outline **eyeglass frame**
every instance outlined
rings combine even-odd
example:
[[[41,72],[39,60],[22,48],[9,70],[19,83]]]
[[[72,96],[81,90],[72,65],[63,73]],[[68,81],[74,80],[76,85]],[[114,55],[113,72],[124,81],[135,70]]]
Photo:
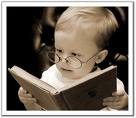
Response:
[[[49,58],[51,57],[47,56],[50,61],[56,64],[57,63],[59,63],[62,59],[62,58],[66,60],[67,61],[68,61],[67,58],[72,57],[77,58],[75,59],[79,60],[80,64],[81,62],[80,67],[76,68],[73,69],[77,69],[81,68],[83,63],[87,63],[90,59],[94,58],[98,53],[99,55],[99,53],[101,50],[95,54],[90,58],[86,61],[82,61],[78,58],[73,56],[69,56],[65,58],[61,57],[54,51],[49,51],[48,50],[47,55],[51,52],[52,54],[53,52],[55,56],[56,54],[59,60],[60,61],[56,62],[54,60],[54,62]],[[71,67],[73,68],[72,65]]]

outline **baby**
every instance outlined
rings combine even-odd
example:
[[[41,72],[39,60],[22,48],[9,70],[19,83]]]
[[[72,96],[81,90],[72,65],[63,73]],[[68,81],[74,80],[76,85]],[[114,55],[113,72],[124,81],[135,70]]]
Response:
[[[107,55],[108,55],[108,51],[106,48],[108,45],[109,40],[113,33],[117,30],[119,26],[117,21],[115,17],[111,11],[105,8],[99,7],[70,7],[62,14],[57,22],[55,30],[55,49],[54,51],[50,51],[48,52],[48,56],[51,61],[55,63],[54,65],[50,67],[47,71],[43,72],[42,77],[41,79],[46,82],[53,86],[57,89],[59,89],[70,84],[78,79],[82,78],[86,75],[92,72],[100,70],[101,69],[95,65],[97,65],[104,61]],[[114,92],[111,97],[105,98],[103,101],[103,105],[106,106],[106,110],[109,110],[109,108],[117,109],[117,110],[126,108],[127,107],[128,101],[128,97],[124,89],[124,86],[122,82],[118,79],[117,80],[117,92]],[[32,97],[32,95],[28,93],[21,87],[20,86],[19,93],[19,97],[22,102],[25,105],[26,109],[36,110],[41,110],[42,108],[36,103],[36,99]],[[55,54],[55,60],[53,57]]]

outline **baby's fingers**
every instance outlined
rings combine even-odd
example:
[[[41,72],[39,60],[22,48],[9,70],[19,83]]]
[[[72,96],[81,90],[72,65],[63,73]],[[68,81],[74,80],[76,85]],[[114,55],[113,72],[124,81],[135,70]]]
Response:
[[[27,95],[27,91],[25,90],[24,90],[21,86],[18,91],[18,95],[21,96],[25,95],[26,93]]]
[[[112,96],[114,97],[108,97],[103,99],[103,102],[116,102],[120,100],[121,99],[117,96]]]
[[[28,104],[37,103],[37,100],[34,98],[29,98],[23,97],[19,97],[21,102],[25,104]]]
[[[113,109],[118,109],[118,110],[122,108],[122,107],[119,102],[107,102],[102,104],[104,105],[102,106],[107,106]]]
[[[26,89],[25,91],[22,87],[20,87],[18,93],[19,98],[21,102],[25,104],[30,104],[38,102],[37,101],[35,98],[33,98],[31,94],[27,93]]]
[[[21,87],[19,89],[19,93],[25,93],[23,94],[27,93],[27,91]]]
[[[23,97],[32,97],[32,95],[25,90],[21,87],[20,87],[18,92],[18,96]]]
[[[115,91],[117,92],[114,92],[113,91],[112,96],[122,96],[127,93],[124,91]]]

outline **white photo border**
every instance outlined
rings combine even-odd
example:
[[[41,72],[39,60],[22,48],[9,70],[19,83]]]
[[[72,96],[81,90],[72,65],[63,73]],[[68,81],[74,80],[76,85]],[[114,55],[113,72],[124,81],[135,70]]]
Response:
[[[24,1],[16,2],[18,1],[13,1],[9,2],[3,1],[1,4],[1,11],[2,19],[1,23],[2,27],[1,32],[1,40],[2,38],[1,45],[2,56],[1,65],[2,69],[1,72],[2,77],[1,86],[2,99],[1,104],[1,110],[2,116],[46,116],[67,116],[65,115],[72,116],[133,116],[134,114],[134,64],[133,66],[134,60],[134,19],[134,3],[131,1],[107,1],[101,1],[97,2],[91,1],[50,1],[40,1],[36,2]],[[6,18],[7,20],[6,13],[7,13],[6,8],[9,6],[19,6],[17,7],[26,6],[33,6],[35,7],[42,6],[40,7],[59,6],[57,7],[62,6],[121,6],[128,7],[129,9],[129,19],[128,21],[129,25],[128,30],[129,28],[129,51],[129,56],[128,54],[129,60],[129,78],[132,78],[127,80],[129,80],[128,90],[129,94],[129,99],[128,110],[124,111],[43,111],[11,111],[7,110],[6,105],[7,107],[7,102],[6,100],[7,96],[5,91],[7,91],[7,86],[6,82],[7,74],[7,61],[6,63],[7,57],[6,53],[7,51],[6,43],[7,37],[7,32],[6,34],[7,29]]]

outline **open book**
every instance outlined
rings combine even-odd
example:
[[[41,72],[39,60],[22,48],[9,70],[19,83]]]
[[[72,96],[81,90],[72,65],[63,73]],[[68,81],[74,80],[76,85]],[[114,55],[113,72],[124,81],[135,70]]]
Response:
[[[116,83],[117,67],[115,66],[111,66],[105,69],[88,74],[85,78],[80,79],[65,87],[59,90],[57,90],[53,87],[47,83],[44,82],[38,78],[29,73],[22,69],[16,66],[14,66],[10,69],[9,67],[8,69],[11,74],[14,78],[20,85],[21,86],[30,93],[37,99],[39,105],[48,110],[99,110],[103,108],[102,102],[104,98],[108,97],[112,95],[112,92],[116,91]]]

